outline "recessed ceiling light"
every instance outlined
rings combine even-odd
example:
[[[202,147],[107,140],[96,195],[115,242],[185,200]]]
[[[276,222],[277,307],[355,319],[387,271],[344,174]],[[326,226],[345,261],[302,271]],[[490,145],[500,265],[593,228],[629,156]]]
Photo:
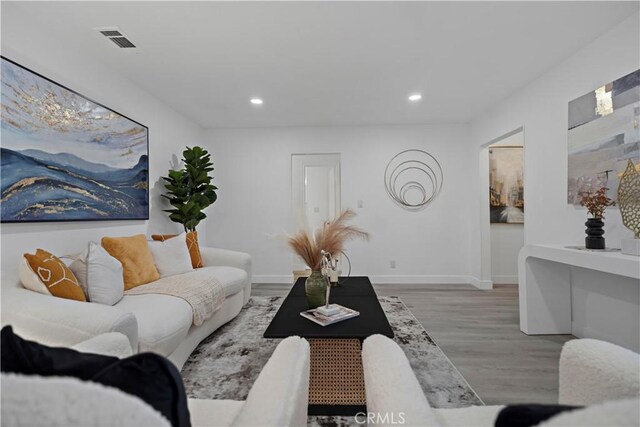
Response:
[[[421,100],[422,96],[421,94],[413,94],[408,97],[408,99],[409,101],[414,102]]]
[[[255,105],[261,105],[263,104],[263,100],[259,98],[254,98],[250,99],[250,102]]]

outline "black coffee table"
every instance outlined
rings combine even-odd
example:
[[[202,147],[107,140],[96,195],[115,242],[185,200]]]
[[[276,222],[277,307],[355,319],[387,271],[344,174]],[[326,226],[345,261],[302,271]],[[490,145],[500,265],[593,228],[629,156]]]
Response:
[[[370,335],[379,334],[392,338],[394,334],[368,277],[339,278],[345,283],[331,289],[330,301],[361,312],[358,317],[323,327],[299,315],[308,308],[304,284],[306,278],[299,278],[264,333],[264,338],[285,338],[289,336],[301,336],[309,341],[311,348],[311,365],[309,399],[309,415],[353,415],[358,412],[366,412],[361,355],[361,342]]]

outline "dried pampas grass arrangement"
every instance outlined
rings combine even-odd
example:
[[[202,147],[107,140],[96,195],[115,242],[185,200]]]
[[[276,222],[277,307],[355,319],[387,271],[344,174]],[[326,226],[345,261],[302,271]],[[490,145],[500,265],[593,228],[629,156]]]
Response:
[[[296,254],[301,257],[312,270],[320,270],[322,257],[321,252],[323,250],[330,253],[335,256],[344,251],[344,245],[347,240],[359,239],[368,240],[370,234],[358,228],[347,223],[357,215],[352,211],[348,209],[341,213],[338,217],[331,221],[327,221],[317,230],[313,233],[303,229],[287,239],[287,243]]]

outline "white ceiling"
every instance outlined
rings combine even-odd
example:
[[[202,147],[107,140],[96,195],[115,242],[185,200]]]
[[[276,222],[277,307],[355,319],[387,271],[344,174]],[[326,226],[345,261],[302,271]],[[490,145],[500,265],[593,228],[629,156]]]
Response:
[[[88,60],[104,62],[205,128],[232,127],[380,124],[465,122],[532,80],[637,10],[638,2],[208,2],[173,2],[3,2],[3,18],[11,19],[19,14],[39,14],[51,27],[39,33],[55,37]],[[91,29],[115,25],[139,47],[135,53],[120,49]],[[422,91],[422,102],[407,103],[407,95]],[[257,107],[249,103],[250,97],[264,97],[264,105]]]

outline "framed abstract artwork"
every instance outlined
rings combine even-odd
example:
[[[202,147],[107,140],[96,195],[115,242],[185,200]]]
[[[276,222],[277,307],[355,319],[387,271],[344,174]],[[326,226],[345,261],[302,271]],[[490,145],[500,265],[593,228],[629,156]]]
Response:
[[[490,223],[513,223],[520,224],[524,223],[524,191],[523,158],[523,147],[510,145],[496,146],[489,147],[490,211]]]
[[[103,220],[141,220],[149,218],[149,183],[148,128],[131,119],[6,58],[1,58],[1,97],[2,103],[1,127],[0,216],[2,222],[88,221]]]
[[[630,159],[638,170],[640,169],[640,69],[602,86],[568,103],[568,169],[567,200],[569,204],[579,205],[582,195],[595,191],[602,187],[608,187],[607,196],[615,201],[618,185]]]

